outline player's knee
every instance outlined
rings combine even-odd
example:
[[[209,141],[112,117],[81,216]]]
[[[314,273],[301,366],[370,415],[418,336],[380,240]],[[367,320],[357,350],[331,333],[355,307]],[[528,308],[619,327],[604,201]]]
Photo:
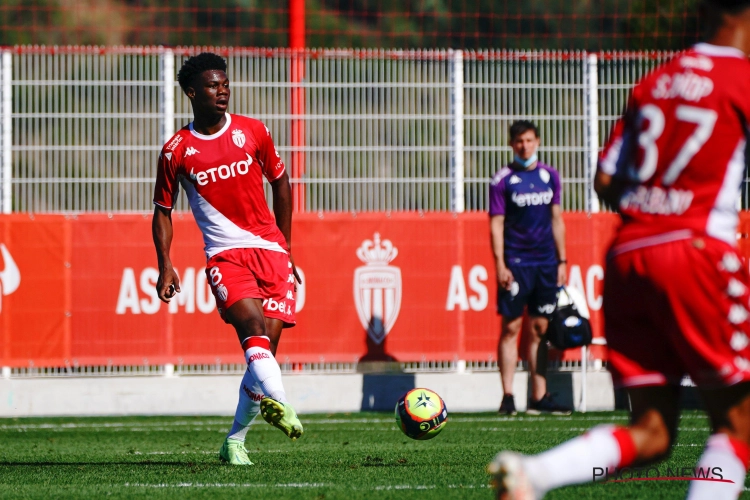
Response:
[[[260,321],[255,318],[246,318],[235,323],[234,326],[241,338],[244,338],[252,336],[266,336],[265,324],[264,321]]]

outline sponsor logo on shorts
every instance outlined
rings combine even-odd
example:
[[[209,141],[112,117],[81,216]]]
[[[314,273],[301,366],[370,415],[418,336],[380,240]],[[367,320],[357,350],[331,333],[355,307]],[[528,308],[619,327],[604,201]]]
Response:
[[[269,359],[270,355],[266,352],[258,352],[251,355],[250,356],[248,360],[248,364],[249,364],[257,360],[264,359]]]
[[[520,290],[520,286],[518,282],[514,281],[511,284],[510,289],[509,291],[512,297],[514,297],[518,294]]]
[[[252,391],[244,384],[243,384],[242,388],[243,390],[250,399],[256,402],[258,402],[262,400],[264,396],[263,394],[258,394]]]
[[[554,312],[555,308],[555,304],[545,304],[547,305],[542,305],[538,306],[538,312],[545,314],[551,314]]]
[[[292,315],[292,309],[291,305],[286,303],[286,301],[277,301],[272,298],[263,300],[263,305],[264,309],[270,312],[278,311],[286,315]]]
[[[219,284],[216,288],[216,292],[219,299],[222,301],[226,302],[226,301],[228,297],[228,291],[224,284]]]

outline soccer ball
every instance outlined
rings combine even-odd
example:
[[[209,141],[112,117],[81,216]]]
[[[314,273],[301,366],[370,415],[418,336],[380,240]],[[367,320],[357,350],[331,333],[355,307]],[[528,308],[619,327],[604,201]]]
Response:
[[[440,433],[447,422],[447,410],[444,402],[439,395],[429,389],[417,388],[409,391],[400,398],[395,407],[395,418],[398,426],[409,438],[420,440],[432,439]]]

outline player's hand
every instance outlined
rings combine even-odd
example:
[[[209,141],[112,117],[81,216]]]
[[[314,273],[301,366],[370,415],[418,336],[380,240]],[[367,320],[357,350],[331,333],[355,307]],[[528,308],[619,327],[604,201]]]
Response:
[[[156,289],[159,297],[164,303],[169,303],[174,296],[181,291],[179,282],[179,278],[173,268],[171,266],[160,272],[157,282]]]
[[[500,287],[506,290],[510,290],[512,284],[514,280],[513,274],[508,267],[504,267],[497,270],[497,277]]]
[[[567,282],[567,264],[563,262],[558,264],[557,281],[557,286],[559,287],[565,285]]]
[[[294,287],[295,293],[297,290],[297,284],[301,284],[302,282],[300,277],[296,269],[292,255],[289,252],[289,258],[290,262],[292,265],[292,269],[295,280]]]

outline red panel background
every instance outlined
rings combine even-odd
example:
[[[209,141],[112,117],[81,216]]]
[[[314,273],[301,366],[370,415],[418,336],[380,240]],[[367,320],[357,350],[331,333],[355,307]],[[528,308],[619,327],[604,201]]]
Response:
[[[495,312],[496,290],[486,214],[303,214],[294,216],[294,259],[305,275],[305,303],[298,315],[298,327],[285,331],[278,357],[293,362],[346,362],[388,356],[398,360],[495,360],[500,321]],[[1,297],[0,366],[40,366],[242,362],[242,356],[233,330],[219,319],[205,282],[202,240],[191,214],[174,214],[175,238],[171,255],[183,281],[183,304],[172,311],[153,296],[156,262],[150,232],[150,216],[133,215],[35,216],[17,214],[0,218],[1,238],[21,273],[21,284],[15,292]],[[402,283],[400,314],[382,345],[369,342],[357,312],[353,286],[355,269],[365,265],[355,253],[366,239],[372,240],[376,232],[399,251],[389,265],[400,268]],[[601,277],[604,253],[617,225],[616,215],[566,213],[570,282],[580,285],[587,295],[596,334],[601,335]],[[750,254],[750,245],[745,237],[750,231],[750,216],[742,214],[740,248]],[[448,309],[451,288],[454,306]]]

